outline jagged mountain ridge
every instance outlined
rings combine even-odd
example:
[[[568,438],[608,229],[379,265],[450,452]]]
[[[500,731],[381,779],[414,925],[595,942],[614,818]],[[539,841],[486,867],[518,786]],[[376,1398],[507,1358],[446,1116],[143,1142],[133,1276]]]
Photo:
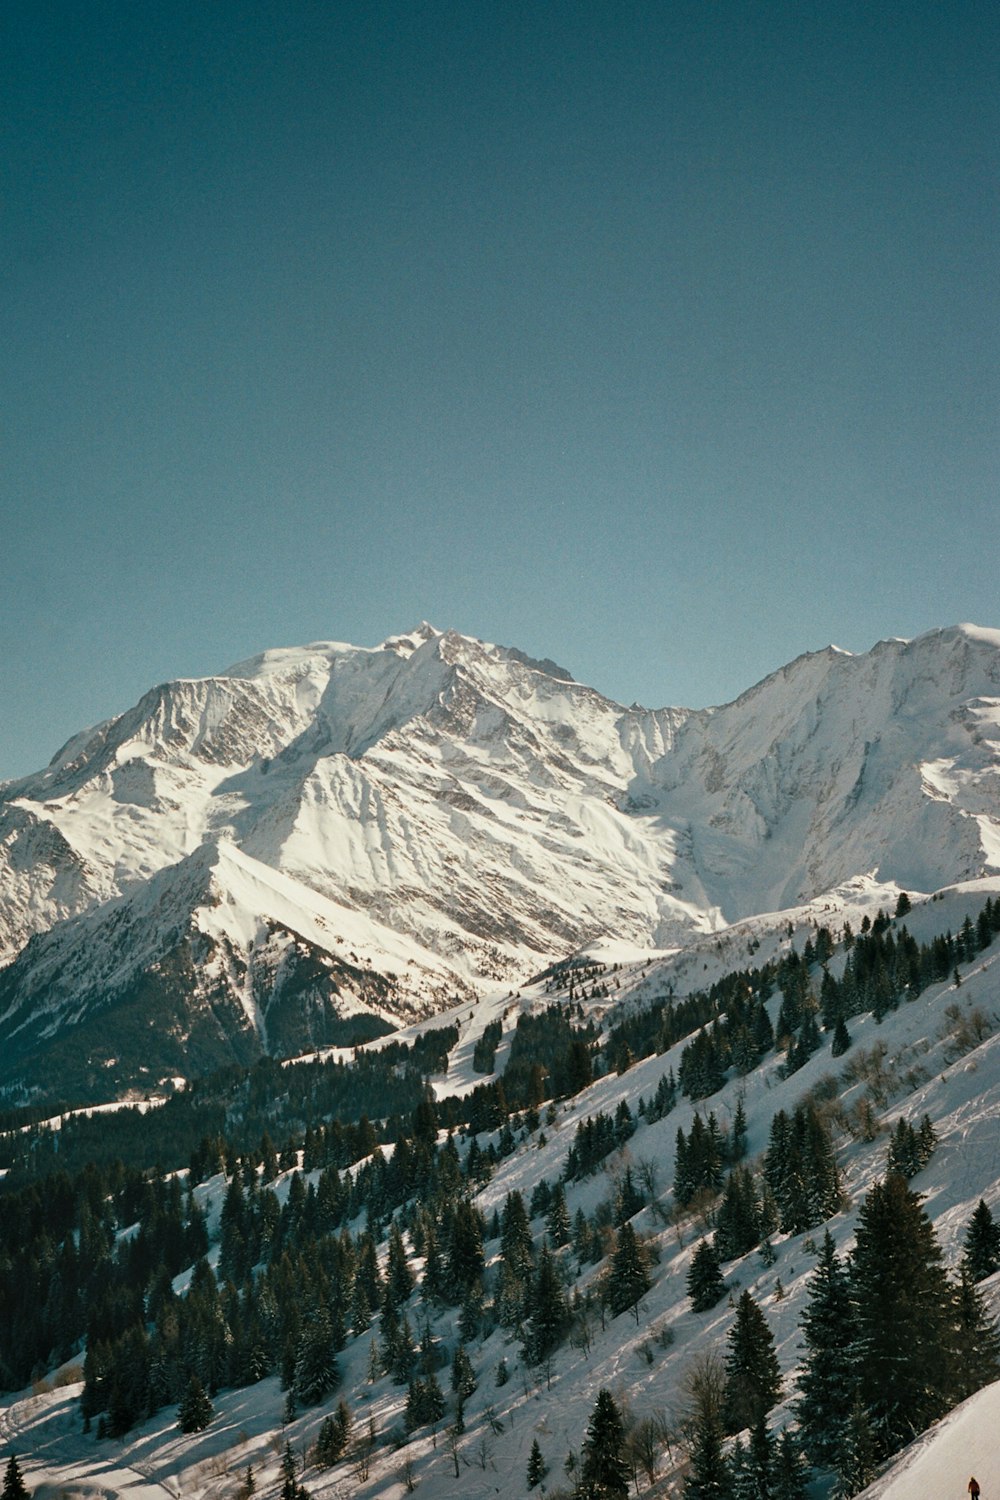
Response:
[[[607,934],[643,947],[671,947],[749,915],[802,903],[864,872],[922,892],[1000,869],[1000,633],[966,625],[881,644],[859,657],[832,648],[800,657],[725,707],[703,710],[622,708],[550,663],[425,625],[370,649],[331,643],[264,653],[215,677],[160,685],[123,716],[74,737],[43,772],[0,788],[0,1027],[12,1079],[61,1032],[128,999],[155,1014],[164,990],[150,977],[176,968],[201,1014],[174,1021],[179,1055],[211,1011],[215,1049],[302,1046],[332,1039],[324,1025],[285,1028],[279,1045],[264,1020],[275,986],[251,953],[274,942],[339,978],[313,990],[316,1016],[411,1014],[488,980],[517,980],[550,957]],[[240,912],[229,931],[211,913]]]

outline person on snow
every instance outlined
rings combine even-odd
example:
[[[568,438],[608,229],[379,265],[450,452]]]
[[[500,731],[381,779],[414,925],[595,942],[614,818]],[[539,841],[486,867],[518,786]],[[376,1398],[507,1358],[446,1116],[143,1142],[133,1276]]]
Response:
[[[971,1500],[979,1500],[980,1490],[980,1486],[974,1475],[970,1479],[967,1487]]]

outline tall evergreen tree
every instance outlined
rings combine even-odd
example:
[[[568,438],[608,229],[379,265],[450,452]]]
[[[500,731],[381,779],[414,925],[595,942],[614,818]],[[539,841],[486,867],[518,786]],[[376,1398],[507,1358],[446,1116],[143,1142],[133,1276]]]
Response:
[[[329,1312],[321,1305],[313,1308],[305,1320],[296,1347],[293,1389],[296,1401],[303,1405],[314,1405],[323,1400],[337,1385],[339,1378],[338,1366],[334,1354],[334,1343]]]
[[[837,1465],[837,1478],[833,1493],[836,1500],[849,1500],[869,1485],[875,1476],[878,1466],[875,1442],[867,1413],[860,1400],[856,1399],[852,1407]]]
[[[805,1500],[808,1466],[805,1462],[798,1442],[790,1429],[784,1428],[775,1446],[772,1473],[772,1500]]]
[[[397,1346],[390,1373],[395,1383],[400,1385],[407,1384],[416,1362],[417,1352],[409,1320],[405,1314],[400,1322]]]
[[[531,1289],[528,1314],[528,1324],[524,1341],[524,1356],[530,1363],[539,1364],[555,1351],[565,1335],[569,1325],[569,1310],[566,1295],[557,1265],[548,1247],[544,1245],[539,1259],[538,1268]]]
[[[308,1492],[298,1484],[297,1477],[299,1462],[292,1449],[290,1441],[286,1441],[281,1467],[283,1478],[281,1492],[281,1500],[309,1500]]]
[[[448,1252],[448,1274],[455,1301],[464,1301],[473,1287],[481,1287],[484,1267],[484,1258],[482,1236],[482,1223],[478,1210],[467,1198],[461,1198],[456,1205],[453,1217]]]
[[[746,1253],[758,1243],[760,1238],[760,1204],[751,1173],[745,1166],[736,1166],[729,1175],[716,1216],[715,1250],[721,1260],[734,1259]]]
[[[212,1404],[196,1374],[192,1375],[178,1413],[178,1426],[182,1432],[191,1433],[200,1431],[207,1427],[214,1417],[214,1411]]]
[[[390,1228],[385,1283],[385,1295],[393,1301],[397,1309],[409,1298],[413,1285],[413,1277],[408,1265],[406,1253],[401,1231],[398,1224],[394,1222]]]
[[[853,1345],[853,1313],[847,1272],[836,1253],[831,1234],[826,1232],[816,1268],[809,1282],[809,1299],[801,1323],[806,1355],[799,1381],[801,1396],[797,1409],[805,1449],[816,1467],[832,1466],[837,1463],[854,1400],[856,1385]]]
[[[635,1183],[630,1163],[622,1175],[616,1195],[614,1220],[617,1227],[621,1227],[644,1207],[645,1200]]]
[[[908,1121],[900,1117],[890,1139],[887,1156],[887,1171],[898,1173],[907,1179],[914,1177],[920,1169],[919,1151],[916,1133]]]
[[[855,1247],[850,1260],[850,1282],[855,1321],[855,1356],[860,1404],[867,1413],[878,1458],[891,1454],[943,1414],[951,1402],[956,1358],[955,1299],[944,1272],[940,1252],[931,1223],[903,1177],[893,1174],[871,1188],[860,1210]]]
[[[630,1469],[625,1453],[625,1431],[621,1414],[610,1392],[602,1387],[591,1417],[583,1446],[581,1473],[577,1494],[580,1500],[627,1500],[630,1475]]]
[[[732,1500],[732,1476],[723,1448],[724,1437],[722,1425],[716,1412],[706,1408],[700,1413],[693,1440],[690,1466],[684,1481],[684,1500]]]
[[[980,1199],[967,1228],[965,1237],[963,1260],[973,1281],[978,1282],[995,1273],[1000,1267],[1000,1227],[996,1223],[990,1210],[984,1200]]]
[[[734,1443],[730,1457],[733,1500],[772,1500],[772,1473],[774,1461],[774,1446],[765,1418],[762,1414],[751,1427],[750,1442],[746,1448],[739,1439]]]
[[[30,1493],[25,1485],[20,1467],[16,1456],[12,1453],[5,1469],[4,1483],[0,1500],[30,1500]]]
[[[717,1304],[726,1291],[726,1286],[722,1276],[718,1254],[710,1241],[703,1240],[694,1252],[687,1276],[687,1291],[691,1299],[693,1312],[705,1312]]]
[[[445,1272],[438,1245],[437,1231],[432,1219],[428,1217],[425,1223],[424,1242],[424,1267],[421,1285],[421,1293],[426,1302],[433,1303],[444,1301],[445,1283]]]
[[[842,1014],[838,1014],[834,1025],[831,1052],[832,1057],[836,1058],[841,1056],[848,1051],[852,1043],[845,1019]]]
[[[451,1365],[451,1388],[463,1402],[476,1391],[477,1382],[474,1370],[465,1344],[460,1342],[456,1346]]]
[[[570,1224],[564,1188],[558,1183],[552,1194],[547,1220],[547,1233],[549,1242],[554,1249],[558,1249],[570,1242]]]
[[[639,1320],[639,1303],[650,1284],[643,1254],[630,1223],[624,1222],[618,1232],[618,1241],[612,1260],[608,1289],[610,1307],[614,1316],[628,1309],[632,1308],[637,1324]]]
[[[983,1386],[997,1379],[1000,1374],[1000,1334],[987,1312],[982,1296],[969,1272],[967,1264],[963,1263],[960,1270],[960,1281],[957,1294],[958,1338],[954,1397],[956,1401],[962,1400]]]
[[[547,1468],[537,1438],[534,1438],[530,1452],[526,1474],[527,1486],[529,1491],[537,1487],[546,1476]]]
[[[324,1419],[320,1427],[314,1451],[316,1465],[323,1468],[330,1467],[340,1459],[346,1450],[351,1422],[350,1413],[345,1402],[341,1399],[335,1412]]]
[[[772,1336],[761,1310],[748,1291],[744,1291],[737,1302],[736,1317],[729,1335],[729,1349],[726,1362],[726,1386],[724,1402],[724,1419],[727,1431],[735,1433],[758,1422],[774,1405],[780,1393],[780,1372]]]
[[[732,1162],[739,1162],[746,1155],[748,1127],[744,1103],[741,1096],[737,1101],[733,1122],[729,1150],[729,1157]]]
[[[813,1105],[799,1105],[790,1120],[783,1109],[774,1116],[764,1164],[765,1179],[778,1207],[782,1231],[794,1234],[815,1226],[836,1212],[840,1199],[840,1183],[829,1131]]]

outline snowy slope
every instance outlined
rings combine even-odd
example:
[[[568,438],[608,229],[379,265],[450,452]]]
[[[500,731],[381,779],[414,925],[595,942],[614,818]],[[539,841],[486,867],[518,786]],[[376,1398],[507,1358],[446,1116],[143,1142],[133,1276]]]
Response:
[[[965,1500],[969,1478],[974,1475],[978,1479],[983,1495],[991,1500],[1000,1485],[1000,1465],[997,1454],[997,1432],[1000,1425],[1000,1383],[994,1383],[975,1394],[907,1448],[886,1473],[863,1492],[865,1500],[923,1500],[930,1495],[941,1500]]]
[[[365,949],[364,968],[383,977],[385,1008],[403,1018],[495,981],[519,983],[554,957],[603,940],[648,950],[682,947],[749,917],[823,901],[837,909],[851,882],[868,878],[885,899],[898,888],[927,893],[1000,870],[1000,633],[963,625],[853,656],[833,648],[799,658],[727,706],[706,710],[621,708],[548,662],[426,626],[370,649],[329,642],[264,653],[213,678],[164,683],[123,716],[74,737],[44,771],[0,789],[0,1035],[58,1030],[71,977],[83,1010],[120,993],[165,958],[178,934],[199,934],[184,962],[206,992],[228,965],[224,1002],[260,1045],[270,1045],[258,999],[241,991],[251,944],[269,924],[298,934],[338,964]],[[315,927],[315,898],[334,904],[333,929]],[[208,907],[228,913],[223,932],[205,925]],[[204,870],[226,891],[205,903]]]
[[[399,1498],[406,1492],[404,1462],[425,1500],[524,1495],[528,1453],[536,1437],[550,1469],[549,1491],[562,1484],[564,1457],[580,1446],[599,1388],[606,1387],[638,1417],[663,1412],[676,1430],[683,1411],[683,1374],[705,1349],[724,1348],[734,1309],[724,1300],[706,1314],[693,1314],[686,1296],[686,1271],[703,1230],[694,1215],[666,1224],[647,1208],[634,1221],[657,1253],[638,1324],[628,1312],[595,1327],[588,1352],[566,1343],[554,1359],[550,1376],[521,1367],[518,1341],[499,1329],[472,1350],[480,1386],[466,1404],[457,1478],[444,1436],[420,1430],[400,1449],[390,1439],[400,1428],[406,1388],[365,1378],[370,1334],[349,1342],[341,1358],[344,1393],[360,1426],[372,1415],[381,1438],[367,1481],[360,1481],[345,1464],[326,1473],[307,1465],[301,1480],[316,1500]],[[940,983],[876,1023],[870,1016],[851,1019],[852,1050],[832,1060],[828,1041],[800,1072],[782,1079],[776,1057],[698,1106],[728,1121],[742,1096],[749,1120],[751,1160],[764,1148],[775,1111],[787,1109],[826,1076],[838,1077],[845,1109],[865,1087],[844,1072],[863,1050],[882,1043],[894,1079],[881,1110],[881,1131],[873,1142],[836,1136],[848,1203],[828,1224],[841,1253],[851,1248],[863,1195],[884,1170],[888,1130],[900,1114],[915,1123],[928,1111],[938,1132],[938,1149],[912,1185],[923,1194],[949,1268],[957,1265],[966,1226],[980,1197],[1000,1214],[1000,1015],[1000,942],[965,967],[960,988]],[[215,1420],[203,1434],[181,1436],[173,1409],[164,1410],[120,1443],[98,1443],[81,1433],[74,1388],[19,1396],[0,1404],[0,1439],[22,1457],[28,1483],[93,1497],[112,1491],[151,1500],[153,1490],[211,1500],[233,1495],[246,1464],[253,1464],[260,1494],[279,1488],[279,1457],[286,1439],[300,1452],[312,1442],[327,1407],[307,1411],[286,1427],[280,1422],[284,1396],[273,1378],[253,1388],[220,1393]],[[991,1386],[952,1413],[898,1457],[866,1493],[872,1500],[923,1500],[926,1494],[962,1500],[969,1473],[975,1472],[988,1500],[1000,1484],[993,1423],[1000,1414],[1000,1386]],[[678,1063],[680,1047],[601,1080],[558,1109],[556,1120],[503,1161],[479,1200],[488,1215],[514,1188],[528,1195],[540,1179],[556,1180],[581,1118],[650,1097],[662,1072]],[[775,1262],[768,1265],[756,1250],[724,1267],[730,1287],[751,1290],[772,1329],[783,1374],[783,1397],[771,1420],[777,1428],[792,1420],[800,1349],[799,1326],[820,1233],[774,1237]],[[689,1131],[695,1107],[683,1100],[663,1121],[641,1124],[627,1147],[631,1162],[655,1164],[661,1199],[668,1201],[677,1126]],[[475,1080],[468,1042],[494,1016],[512,1028],[520,1005],[543,1004],[542,990],[528,988],[519,996],[496,992],[470,1014],[447,1084],[460,1088]],[[916,907],[907,920],[912,929],[958,928],[1000,881]],[[625,1158],[611,1158],[606,1170],[566,1188],[570,1214],[608,1198]],[[953,1006],[962,1014],[979,1009],[991,1018],[989,1034],[960,1054],[954,1048]],[[679,1494],[685,1449],[662,1453],[654,1495]],[[198,1189],[214,1226],[226,1184],[217,1177]],[[455,1342],[455,1311],[434,1313],[435,1336]],[[1000,1273],[981,1285],[994,1314],[1000,1311]],[[623,988],[639,983],[647,970],[640,964],[621,969]],[[825,1500],[831,1477],[817,1476],[812,1494]],[[498,1387],[493,1374],[503,1357],[512,1378]]]

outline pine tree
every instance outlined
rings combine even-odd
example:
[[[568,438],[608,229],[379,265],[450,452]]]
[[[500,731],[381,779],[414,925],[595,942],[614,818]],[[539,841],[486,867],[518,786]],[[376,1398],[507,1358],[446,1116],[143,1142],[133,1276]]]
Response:
[[[875,1476],[877,1469],[876,1447],[867,1413],[858,1398],[852,1408],[837,1466],[837,1479],[833,1493],[835,1500],[849,1500],[867,1487]]]
[[[726,1387],[724,1405],[724,1418],[727,1431],[734,1433],[753,1425],[773,1407],[780,1393],[780,1371],[771,1333],[760,1309],[748,1291],[744,1291],[737,1302],[736,1317],[729,1335],[729,1350],[726,1363]]]
[[[537,1438],[534,1438],[530,1452],[527,1470],[527,1487],[529,1491],[537,1487],[545,1477],[548,1471],[541,1452]]]
[[[900,1117],[890,1139],[887,1157],[887,1171],[898,1173],[907,1179],[913,1178],[920,1169],[919,1151],[916,1134],[912,1126],[904,1119]]]
[[[730,1461],[732,1480],[733,1500],[772,1500],[772,1472],[774,1464],[774,1446],[765,1418],[762,1414],[752,1426],[748,1448],[738,1441],[733,1445]]]
[[[625,1454],[625,1431],[621,1414],[610,1392],[602,1387],[591,1417],[583,1446],[580,1483],[577,1492],[580,1500],[627,1500],[630,1471]]]
[[[192,1375],[178,1413],[178,1426],[183,1433],[191,1433],[200,1431],[207,1427],[214,1417],[214,1409],[197,1375]]]
[[[775,1447],[772,1474],[772,1500],[805,1500],[808,1467],[803,1458],[799,1444],[791,1431],[785,1427]]]
[[[557,1249],[569,1243],[570,1235],[570,1224],[564,1189],[560,1183],[553,1192],[547,1220],[547,1231],[549,1242],[553,1248]]]
[[[778,1207],[781,1229],[788,1233],[800,1233],[822,1222],[837,1210],[840,1200],[840,1183],[829,1131],[813,1105],[799,1105],[790,1120],[783,1109],[774,1116],[764,1164],[765,1180]]]
[[[405,1424],[408,1430],[439,1420],[443,1416],[445,1408],[444,1398],[435,1376],[432,1374],[426,1378],[411,1376],[409,1384],[405,1413]]]
[[[915,1195],[901,1176],[892,1174],[871,1189],[861,1208],[849,1275],[855,1320],[854,1350],[860,1403],[868,1416],[878,1458],[891,1454],[944,1413],[951,1401],[956,1358],[955,1299],[944,1272],[933,1228]]]
[[[327,1416],[323,1421],[318,1432],[313,1454],[313,1459],[317,1467],[324,1468],[331,1467],[341,1455],[342,1451],[339,1446],[335,1432],[333,1416]]]
[[[737,1166],[730,1174],[716,1216],[715,1248],[720,1260],[734,1259],[743,1255],[760,1241],[760,1206],[752,1175],[746,1167]]]
[[[459,1331],[462,1339],[468,1343],[478,1338],[483,1319],[484,1298],[481,1284],[475,1284],[467,1290],[462,1303],[459,1318]]]
[[[687,1292],[691,1299],[693,1312],[704,1312],[715,1306],[725,1293],[726,1287],[722,1275],[718,1256],[711,1242],[704,1239],[694,1252],[687,1278]]]
[[[616,1193],[614,1213],[614,1224],[619,1228],[642,1209],[645,1201],[642,1194],[636,1186],[630,1164],[623,1173]]]
[[[481,1218],[477,1209],[467,1198],[460,1198],[457,1204],[452,1220],[448,1256],[448,1277],[455,1301],[464,1301],[473,1288],[481,1288],[484,1266]]]
[[[962,1400],[983,1386],[997,1379],[1000,1374],[1000,1334],[987,1312],[982,1296],[970,1274],[967,1265],[962,1263],[957,1299],[958,1325],[958,1348],[954,1397],[956,1401]]]
[[[477,1382],[474,1370],[465,1345],[460,1342],[455,1349],[451,1367],[451,1388],[463,1402],[473,1394],[477,1387]]]
[[[852,1046],[852,1040],[845,1020],[842,1014],[838,1014],[834,1027],[831,1049],[831,1055],[835,1058],[842,1056]]]
[[[963,1262],[967,1267],[973,1281],[978,1282],[995,1273],[1000,1267],[1000,1231],[985,1201],[981,1199],[969,1223],[965,1236]]]
[[[303,1405],[316,1405],[335,1388],[339,1379],[339,1372],[333,1349],[333,1338],[329,1314],[325,1306],[313,1307],[306,1320],[297,1344],[292,1388],[296,1401]]]
[[[428,1219],[425,1226],[424,1243],[424,1267],[421,1285],[421,1293],[426,1302],[438,1303],[444,1300],[445,1284],[445,1272],[438,1244],[437,1232],[433,1220]]]
[[[675,1166],[673,1184],[674,1197],[678,1205],[683,1207],[689,1202],[695,1191],[695,1184],[692,1171],[688,1141],[682,1129],[679,1125],[675,1138]]]
[[[716,1413],[707,1409],[701,1413],[695,1430],[690,1467],[684,1481],[684,1500],[732,1500],[732,1477],[723,1449],[723,1433],[721,1424]]]
[[[377,1311],[381,1305],[384,1291],[375,1242],[370,1229],[366,1229],[358,1239],[355,1284],[363,1294],[370,1314]]]
[[[918,1168],[923,1169],[929,1161],[937,1145],[937,1136],[929,1115],[925,1113],[916,1134],[916,1141]]]
[[[554,1352],[567,1332],[569,1324],[569,1309],[564,1289],[555,1260],[546,1245],[541,1252],[537,1272],[531,1288],[528,1311],[528,1325],[524,1341],[524,1354],[529,1363],[539,1364]]]
[[[335,1412],[325,1418],[320,1428],[315,1449],[315,1462],[320,1467],[330,1467],[338,1461],[346,1451],[351,1425],[351,1414],[345,1402],[341,1399]]]
[[[733,1122],[729,1152],[730,1160],[738,1163],[746,1155],[748,1127],[743,1098],[739,1097],[737,1101]]]
[[[397,1309],[409,1298],[413,1285],[413,1278],[408,1265],[405,1248],[399,1226],[394,1222],[390,1228],[385,1285],[385,1295],[393,1301]]]
[[[841,1200],[841,1183],[829,1128],[815,1107],[809,1106],[796,1112],[801,1121],[802,1151],[807,1182],[807,1200],[811,1227],[820,1224],[838,1211]]]
[[[500,1251],[504,1263],[511,1273],[521,1278],[534,1264],[534,1254],[530,1223],[522,1194],[516,1189],[506,1196],[500,1224]]]
[[[741,1437],[737,1437],[730,1445],[728,1455],[728,1465],[732,1500],[758,1500],[755,1490],[754,1476],[751,1468],[748,1450]]]
[[[617,1246],[612,1260],[609,1282],[609,1304],[614,1317],[631,1307],[638,1325],[639,1320],[639,1303],[650,1284],[644,1257],[630,1223],[626,1222],[619,1229]]]
[[[12,1454],[6,1466],[4,1484],[0,1500],[30,1500],[30,1493],[25,1485],[20,1467],[16,1456]]]
[[[817,1266],[808,1286],[810,1300],[803,1314],[801,1325],[806,1353],[799,1383],[802,1394],[797,1410],[805,1448],[812,1462],[820,1467],[835,1464],[842,1447],[844,1434],[854,1401],[856,1385],[853,1352],[853,1314],[847,1272],[836,1253],[832,1237],[827,1230]]]
[[[387,1298],[380,1314],[380,1327],[379,1360],[383,1371],[388,1374],[394,1369],[399,1351],[401,1333],[399,1320],[394,1303]]]
[[[298,1461],[292,1449],[290,1441],[286,1442],[281,1464],[283,1479],[281,1494],[281,1500],[308,1500],[308,1492],[297,1484]]]
[[[407,1383],[416,1361],[417,1353],[408,1317],[404,1314],[400,1327],[396,1350],[390,1372],[395,1383],[401,1385]]]

